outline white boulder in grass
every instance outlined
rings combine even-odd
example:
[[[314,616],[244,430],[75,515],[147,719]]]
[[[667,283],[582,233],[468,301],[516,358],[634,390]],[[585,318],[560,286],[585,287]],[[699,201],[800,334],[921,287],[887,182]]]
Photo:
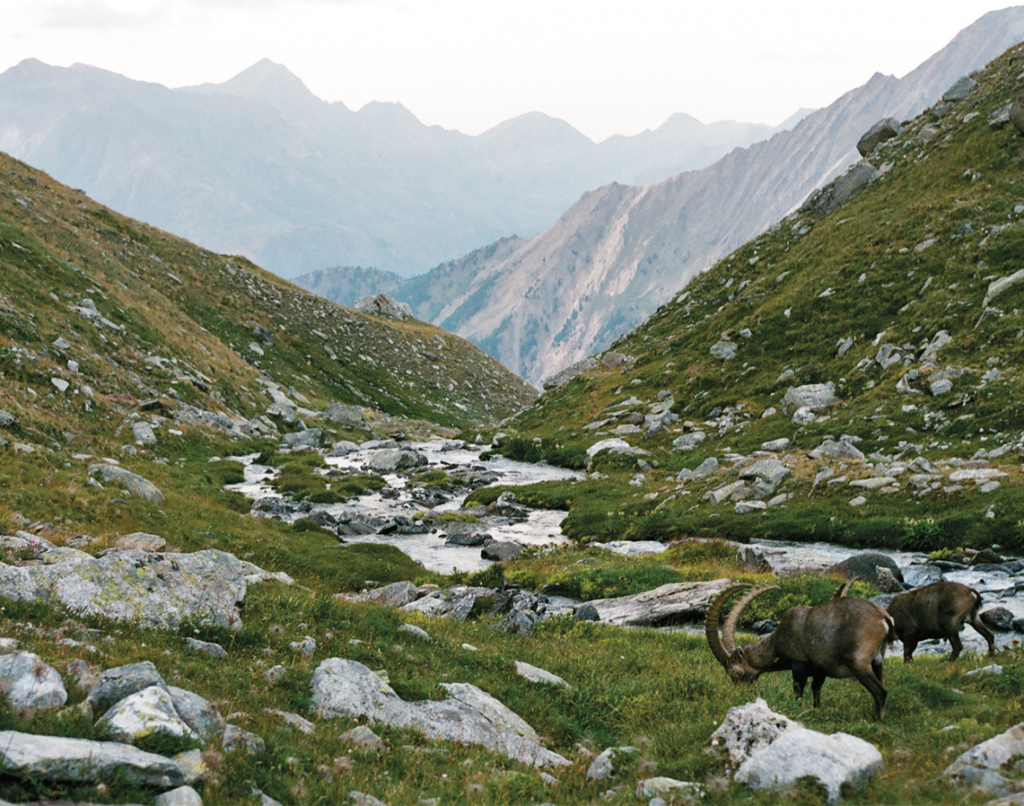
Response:
[[[97,723],[97,729],[107,738],[129,744],[156,735],[162,735],[177,738],[196,738],[197,734],[181,719],[176,710],[170,693],[163,687],[154,685],[129,696],[112,706]]]
[[[60,674],[34,654],[29,652],[15,652],[10,654],[0,655],[0,688],[12,710],[54,710],[63,707],[67,700],[67,693]]]
[[[817,778],[827,791],[829,804],[839,801],[842,785],[849,785],[858,790],[862,789],[883,765],[881,753],[871,744],[857,737],[843,733],[825,735],[802,727],[785,733],[763,750],[744,762],[735,775],[735,780],[756,790],[789,788],[806,776]]]
[[[314,673],[312,681],[313,710],[324,718],[365,718],[396,727],[414,728],[430,738],[484,746],[518,761],[540,767],[570,765],[569,760],[543,747],[535,731],[521,718],[494,698],[470,684],[442,684],[448,695],[444,701],[406,702],[380,677],[362,664],[347,659],[331,658],[322,662]]]

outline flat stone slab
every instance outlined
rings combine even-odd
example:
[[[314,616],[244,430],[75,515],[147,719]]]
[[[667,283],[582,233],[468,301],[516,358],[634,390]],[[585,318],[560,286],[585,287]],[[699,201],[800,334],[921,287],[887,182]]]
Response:
[[[119,774],[136,783],[168,789],[185,784],[183,772],[173,760],[117,742],[102,742],[42,735],[34,735],[11,731],[0,731],[0,768],[8,775],[33,778],[50,781],[74,781],[93,782],[111,778]]]
[[[538,767],[569,766],[569,760],[543,747],[535,731],[520,717],[496,699],[471,684],[461,683],[441,684],[449,696],[443,701],[406,702],[380,677],[362,664],[352,660],[333,658],[324,661],[317,667],[312,679],[313,710],[324,718],[366,718],[370,721],[418,730],[429,738],[483,746],[501,753],[515,760]]]
[[[726,578],[707,582],[670,583],[640,594],[591,601],[586,603],[596,611],[601,622],[617,625],[653,625],[670,619],[687,620],[701,619],[705,616],[711,600],[731,584],[732,580]]]
[[[897,483],[897,479],[890,477],[876,477],[872,478],[854,480],[849,483],[850,487],[872,490],[877,490]]]

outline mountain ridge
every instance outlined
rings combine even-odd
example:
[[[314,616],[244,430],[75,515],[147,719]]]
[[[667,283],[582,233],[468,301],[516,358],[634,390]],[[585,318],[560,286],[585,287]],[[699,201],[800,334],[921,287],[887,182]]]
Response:
[[[329,266],[359,265],[412,275],[513,232],[532,234],[549,225],[583,191],[612,180],[633,181],[641,176],[665,176],[714,158],[732,146],[777,130],[748,123],[719,129],[705,125],[681,140],[665,131],[596,144],[564,122],[536,112],[474,137],[422,123],[402,104],[370,102],[357,111],[316,98],[288,68],[264,59],[226,82],[173,89],[132,80],[97,68],[56,68],[33,59],[0,73],[0,148],[118,210],[218,251],[244,255],[286,277]],[[664,141],[656,151],[649,147],[650,136]]]
[[[922,98],[936,99],[964,74],[980,68],[1024,37],[1024,6],[986,14],[903,79],[876,73],[862,86],[847,92],[827,108],[810,113],[793,129],[746,148],[735,148],[711,166],[626,191],[620,186],[584,194],[550,229],[519,242],[514,252],[496,251],[494,258],[449,262],[444,284],[421,278],[400,291],[421,315],[471,339],[534,384],[608,346],[616,335],[638,324],[660,304],[715,261],[797,208],[810,194],[859,159],[855,145],[862,134],[883,117],[903,118],[923,110]],[[444,307],[422,299],[422,292],[434,285],[445,289]],[[593,205],[595,197],[608,201],[613,195],[619,202]],[[456,265],[465,267],[461,277],[449,276]]]

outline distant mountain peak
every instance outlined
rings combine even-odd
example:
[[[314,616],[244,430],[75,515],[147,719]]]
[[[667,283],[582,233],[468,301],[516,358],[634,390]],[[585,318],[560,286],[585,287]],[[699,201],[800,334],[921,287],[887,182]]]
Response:
[[[181,88],[187,91],[210,93],[222,93],[262,101],[274,107],[285,117],[291,119],[305,116],[322,108],[328,104],[311,92],[301,79],[289,70],[285,65],[274,62],[268,58],[263,58],[225,82],[218,84],[209,83],[197,86]],[[345,106],[336,103],[331,106]]]

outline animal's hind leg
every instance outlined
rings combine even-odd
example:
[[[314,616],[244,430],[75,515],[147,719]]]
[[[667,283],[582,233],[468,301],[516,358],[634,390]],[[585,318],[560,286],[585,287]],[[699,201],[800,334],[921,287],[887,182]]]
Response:
[[[881,721],[884,713],[884,706],[887,696],[887,691],[875,674],[873,669],[869,670],[864,670],[854,669],[855,678],[871,693],[875,703],[875,710],[873,718],[876,721]]]
[[[823,674],[817,674],[812,677],[813,708],[821,708],[821,701],[820,696],[821,690],[827,676]]]
[[[950,660],[956,660],[963,650],[963,645],[958,633],[954,632],[949,635],[949,640],[952,650],[950,657]]]
[[[971,626],[985,639],[988,645],[988,652],[989,656],[995,656],[994,634],[984,623],[979,615],[975,613],[970,622]]]
[[[805,665],[801,664],[794,664],[792,671],[793,679],[793,690],[797,699],[802,699],[803,694],[807,679],[809,675],[809,671]]]

